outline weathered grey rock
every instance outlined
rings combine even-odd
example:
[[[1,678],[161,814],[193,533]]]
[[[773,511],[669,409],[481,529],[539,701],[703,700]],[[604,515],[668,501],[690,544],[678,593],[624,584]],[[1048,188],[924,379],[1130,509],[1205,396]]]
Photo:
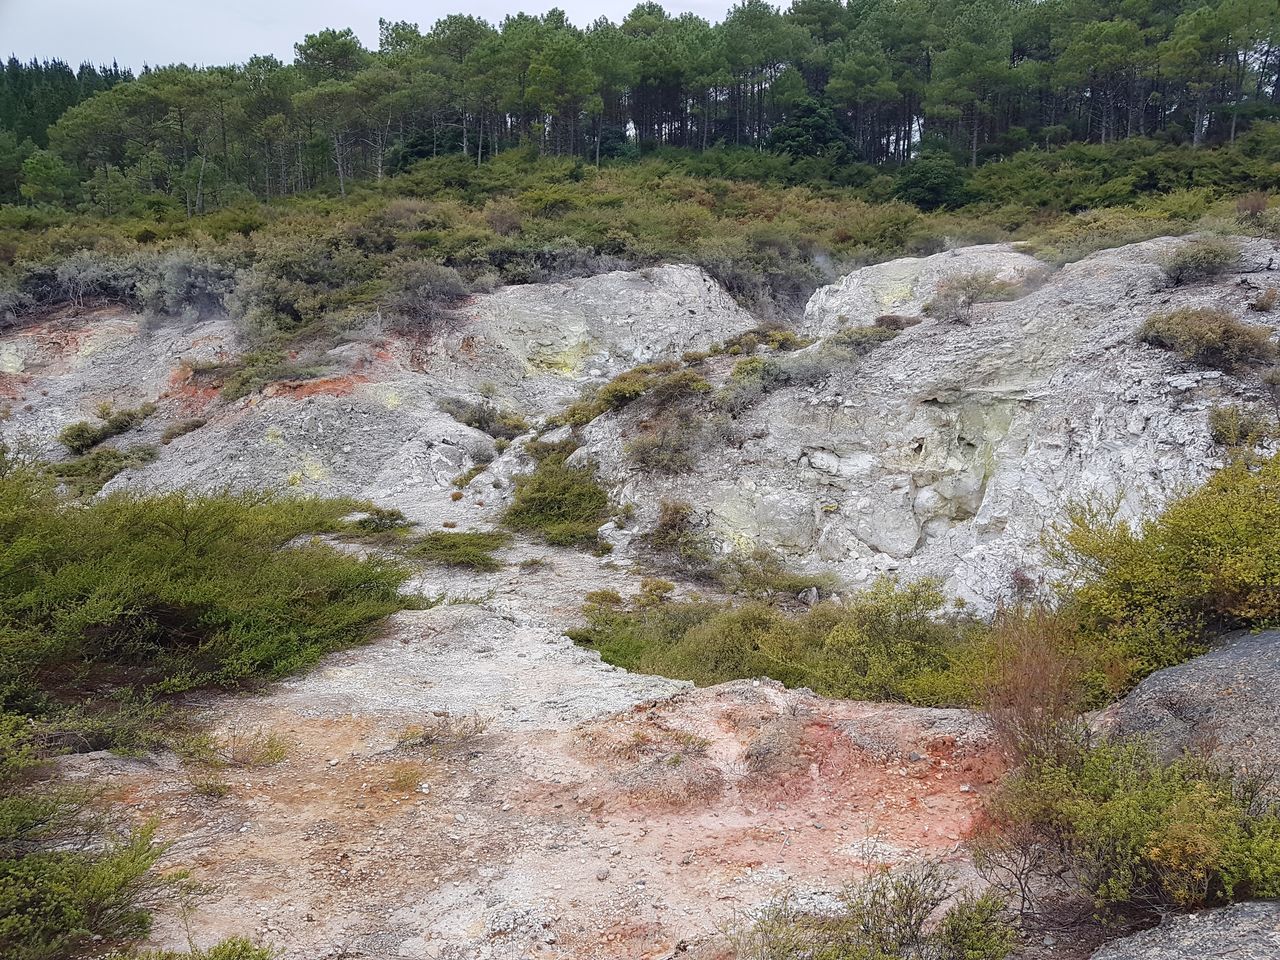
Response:
[[[1242,903],[1189,915],[1173,917],[1160,926],[1111,943],[1093,954],[1092,960],[1233,960],[1273,960],[1280,955],[1280,901]]]
[[[1228,635],[1213,651],[1180,665],[1159,671],[1145,679],[1128,696],[1108,710],[1104,722],[1119,734],[1144,736],[1168,759],[1190,750],[1216,758],[1239,772],[1270,773],[1280,768],[1280,631],[1268,631]]]
[[[470,315],[504,348],[533,369],[567,375],[588,375],[659,359],[678,359],[683,351],[704,349],[757,324],[705,271],[691,265],[668,265],[631,272],[613,272],[562,283],[520,285],[502,288],[489,295],[476,298]]]
[[[640,528],[652,520],[660,499],[684,499],[696,507],[719,542],[741,549],[769,547],[794,567],[833,573],[855,588],[884,572],[940,577],[952,593],[986,609],[1008,595],[1019,574],[1044,570],[1043,534],[1061,520],[1070,501],[1092,497],[1117,501],[1123,517],[1149,516],[1175,491],[1200,482],[1223,461],[1208,429],[1207,412],[1216,404],[1260,402],[1265,393],[1255,377],[1189,367],[1170,353],[1139,343],[1135,332],[1151,313],[1210,304],[1274,328],[1277,317],[1247,310],[1260,285],[1280,282],[1270,241],[1243,241],[1241,273],[1173,289],[1155,259],[1183,240],[1161,239],[1098,253],[1041,279],[1017,300],[977,305],[968,324],[925,319],[863,358],[832,363],[824,380],[773,392],[730,424],[739,442],[706,441],[689,476],[660,475],[630,465],[624,445],[652,412],[641,405],[593,422],[582,456],[595,459],[614,490],[635,507]],[[1005,245],[865,268],[814,295],[805,317],[806,332],[822,334],[845,325],[870,323],[878,313],[914,313],[942,279],[979,269],[1010,276],[1027,274],[1035,263]]]
[[[228,320],[147,324],[119,309],[69,313],[64,319],[6,331],[0,338],[0,439],[54,457],[65,454],[55,437],[66,424],[91,417],[100,402],[126,408],[157,400],[160,410],[140,428],[112,442],[124,449],[156,443],[158,460],[120,474],[107,489],[135,486],[162,488],[273,488],[314,494],[359,496],[400,509],[413,520],[448,522],[463,528],[492,522],[510,495],[512,478],[532,467],[516,446],[500,457],[454,501],[453,480],[494,455],[493,440],[440,411],[442,398],[486,399],[536,422],[576,397],[585,383],[600,382],[640,362],[702,349],[757,323],[699,267],[674,265],[555,283],[508,287],[473,298],[461,313],[413,335],[390,334],[374,325],[329,352],[299,359],[331,374],[318,380],[274,385],[231,404],[218,404],[192,373],[192,364],[229,361],[246,349]],[[161,447],[157,444],[164,426],[191,417],[207,418],[208,424]]]
[[[943,280],[970,273],[989,273],[998,282],[1017,284],[1046,273],[1048,269],[1044,263],[1028,255],[1015,252],[1008,243],[967,247],[924,258],[903,258],[863,268],[815,292],[805,307],[803,331],[810,336],[827,336],[843,327],[868,325],[883,314],[919,315]]]

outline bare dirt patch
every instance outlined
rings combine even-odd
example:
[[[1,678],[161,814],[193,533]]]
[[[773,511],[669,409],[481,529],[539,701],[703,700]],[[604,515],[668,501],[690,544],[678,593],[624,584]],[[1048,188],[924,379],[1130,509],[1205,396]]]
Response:
[[[493,610],[483,600],[399,614],[380,641],[330,657],[311,673],[258,695],[210,699],[203,716],[215,735],[232,729],[276,737],[288,746],[281,763],[224,769],[225,796],[209,796],[175,757],[145,763],[96,754],[67,761],[67,774],[101,782],[139,818],[158,818],[172,867],[188,867],[205,890],[188,919],[198,944],[246,931],[297,960],[325,957],[627,958],[714,954],[716,930],[733,915],[774,896],[783,885],[832,888],[868,865],[928,855],[964,861],[958,850],[987,785],[1000,771],[980,720],[967,713],[824,700],[765,681],[742,681],[705,689],[614,669],[558,633],[569,613],[536,585],[544,577],[573,573],[575,586],[628,576],[592,558],[553,551],[546,567],[525,575],[535,597],[522,616],[512,612],[514,597],[495,582]],[[188,932],[177,914],[161,917],[153,938],[158,945],[185,944]]]

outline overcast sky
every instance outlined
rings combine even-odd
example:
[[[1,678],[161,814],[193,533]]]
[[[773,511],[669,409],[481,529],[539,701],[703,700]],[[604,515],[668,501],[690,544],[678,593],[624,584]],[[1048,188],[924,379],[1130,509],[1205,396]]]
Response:
[[[243,61],[253,54],[272,53],[286,61],[292,60],[293,43],[325,27],[352,27],[369,48],[377,48],[379,18],[416,22],[425,30],[440,17],[459,12],[481,16],[495,23],[510,12],[542,13],[556,5],[565,10],[576,24],[585,25],[602,14],[619,21],[639,0],[448,0],[433,3],[404,0],[155,0],[0,0],[0,55],[16,54],[20,59],[59,57],[75,66],[86,60],[96,63],[118,62],[123,66],[161,65],[176,62],[211,66]],[[722,18],[730,0],[665,0],[664,7],[672,13],[691,11],[714,21]]]

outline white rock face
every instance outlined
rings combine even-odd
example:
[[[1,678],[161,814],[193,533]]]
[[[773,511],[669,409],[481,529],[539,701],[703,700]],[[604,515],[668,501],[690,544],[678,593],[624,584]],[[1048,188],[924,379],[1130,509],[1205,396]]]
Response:
[[[471,315],[493,341],[522,360],[531,370],[580,375],[662,359],[678,359],[682,352],[706,348],[755,325],[755,321],[702,269],[687,265],[671,265],[631,272],[613,272],[563,283],[510,286],[476,300]]]
[[[1159,240],[1101,253],[1060,270],[1017,301],[978,305],[970,325],[925,320],[863,358],[836,367],[825,384],[773,392],[734,423],[742,445],[706,447],[692,476],[656,476],[631,468],[622,447],[643,411],[598,421],[589,428],[589,454],[646,521],[662,498],[686,499],[702,511],[719,540],[739,548],[767,547],[797,566],[833,572],[853,586],[886,571],[941,577],[953,593],[987,608],[1008,591],[1014,571],[1033,573],[1043,565],[1042,535],[1062,518],[1070,501],[1088,497],[1115,498],[1129,518],[1153,511],[1174,491],[1201,480],[1221,459],[1209,436],[1206,413],[1215,403],[1260,401],[1258,381],[1188,367],[1166,352],[1138,343],[1134,333],[1149,314],[1183,306],[1213,305],[1274,327],[1276,317],[1246,310],[1258,287],[1280,281],[1275,248],[1269,242],[1246,241],[1240,272],[1210,283],[1171,288],[1151,258],[1179,240]],[[1038,266],[1004,246],[868,267],[813,295],[805,323],[815,333],[869,321],[882,312],[914,313],[940,279],[981,268],[1014,277]]]
[[[997,282],[1015,284],[1045,273],[1046,265],[1033,257],[1016,252],[1007,243],[967,247],[924,258],[903,258],[860,269],[815,292],[806,306],[802,327],[808,336],[827,336],[843,327],[869,325],[878,316],[886,314],[918,315],[944,279],[974,273],[988,273]]]
[[[124,472],[107,486],[211,489],[267,487],[325,495],[352,495],[399,508],[415,520],[473,525],[495,519],[510,488],[510,478],[528,466],[515,452],[501,458],[469,488],[466,501],[453,501],[453,479],[493,452],[492,439],[439,411],[441,398],[492,399],[534,423],[575,398],[585,383],[600,382],[647,359],[677,358],[686,350],[704,348],[757,324],[706,273],[696,267],[675,265],[549,284],[514,286],[474,298],[458,318],[414,335],[385,335],[373,330],[307,362],[331,372],[318,380],[274,385],[228,405],[215,405],[216,390],[201,389],[190,365],[230,360],[246,349],[227,320],[149,325],[114,307],[9,331],[0,338],[0,415],[0,439],[55,456],[63,453],[55,437],[68,423],[91,418],[104,401],[122,409],[155,400],[159,409],[141,428],[111,442],[122,449],[153,443],[161,454],[154,463]],[[162,446],[157,443],[166,424],[192,417],[208,418],[205,426]]]

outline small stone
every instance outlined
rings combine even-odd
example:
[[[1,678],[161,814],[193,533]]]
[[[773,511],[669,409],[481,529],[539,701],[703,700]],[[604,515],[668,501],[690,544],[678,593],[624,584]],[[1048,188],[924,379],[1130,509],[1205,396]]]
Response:
[[[599,881],[604,881],[608,879],[610,875],[610,871],[607,867],[602,867],[596,871],[596,879]]]

